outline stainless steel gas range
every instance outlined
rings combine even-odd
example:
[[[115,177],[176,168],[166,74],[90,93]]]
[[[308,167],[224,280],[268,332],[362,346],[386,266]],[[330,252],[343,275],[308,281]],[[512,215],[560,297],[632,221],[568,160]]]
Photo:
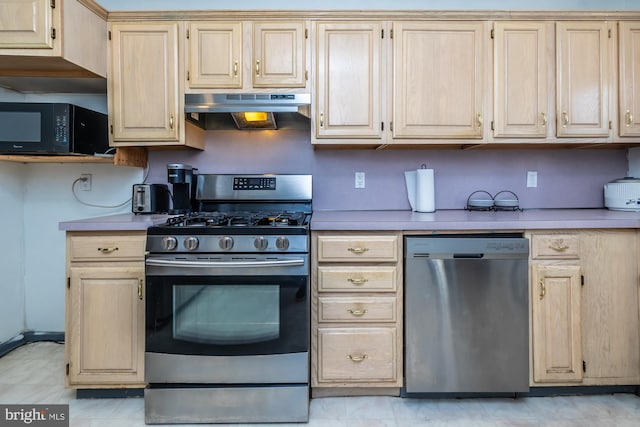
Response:
[[[146,265],[146,331],[145,378],[148,385],[145,391],[145,422],[149,424],[199,423],[306,422],[308,418],[309,396],[309,224],[311,213],[312,179],[310,175],[196,175],[195,205],[198,211],[170,218],[165,224],[148,229]]]

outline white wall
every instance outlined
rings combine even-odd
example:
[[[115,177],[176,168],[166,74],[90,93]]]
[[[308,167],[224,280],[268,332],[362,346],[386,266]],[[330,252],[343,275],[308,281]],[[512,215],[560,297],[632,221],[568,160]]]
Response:
[[[24,191],[23,168],[17,163],[0,162],[0,200],[3,243],[0,247],[0,343],[5,341],[21,332],[25,326],[25,292],[23,278],[25,269],[24,256],[24,234],[23,220],[24,206],[23,195]]]
[[[64,332],[65,294],[65,233],[58,230],[58,223],[62,221],[120,213],[130,212],[129,202],[118,208],[102,208],[86,206],[75,199],[71,190],[73,182],[82,173],[93,174],[91,191],[75,191],[81,201],[91,204],[105,206],[114,206],[128,201],[131,195],[131,185],[142,182],[143,172],[142,168],[117,167],[107,163],[22,163],[0,162],[0,204],[2,211],[3,236],[9,244],[0,245],[0,344],[26,330],[53,332]],[[106,95],[73,95],[69,94],[25,95],[6,90],[0,89],[0,101],[55,102],[69,102],[106,113]]]

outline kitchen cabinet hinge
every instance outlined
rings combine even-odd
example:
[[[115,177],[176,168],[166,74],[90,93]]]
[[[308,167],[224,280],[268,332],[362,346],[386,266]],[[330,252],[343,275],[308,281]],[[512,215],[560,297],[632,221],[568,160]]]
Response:
[[[71,281],[70,282],[70,277],[67,277],[67,288],[70,289],[70,285]]]
[[[305,70],[305,81],[308,81],[309,79],[308,70]]]
[[[186,80],[189,81],[190,81],[190,73],[187,69],[186,76]]]
[[[494,121],[491,121],[491,130],[494,131],[495,130],[494,127]]]
[[[186,39],[189,39],[190,38],[190,34],[188,28],[186,31]]]
[[[110,133],[113,134],[113,125],[110,125]]]
[[[608,29],[608,38],[611,38],[612,36],[612,30],[610,29]]]
[[[112,35],[110,29],[108,32],[108,40],[111,40],[112,39]]]
[[[384,131],[384,122],[381,122],[381,131]]]
[[[392,131],[393,131],[393,121],[390,121],[389,130]]]
[[[51,32],[51,38],[54,39],[56,38],[56,29],[52,27]]]
[[[612,128],[612,121],[609,121],[609,127],[608,125],[610,131]]]
[[[66,375],[69,376],[70,368],[70,366],[68,362],[66,365]]]
[[[394,29],[390,30],[390,39],[393,39],[393,30]]]
[[[583,373],[586,373],[586,363],[583,359],[582,364]]]
[[[585,276],[581,275],[581,286],[584,286],[585,282],[584,277]]]
[[[304,32],[305,36],[305,39],[308,39],[308,29],[305,29],[305,34]]]
[[[384,39],[384,29],[381,29],[381,39]]]
[[[53,10],[56,6],[56,4],[55,0],[51,0],[50,2],[50,6]]]
[[[496,30],[492,29],[490,31],[490,38],[493,39],[494,39],[495,35],[495,31]]]

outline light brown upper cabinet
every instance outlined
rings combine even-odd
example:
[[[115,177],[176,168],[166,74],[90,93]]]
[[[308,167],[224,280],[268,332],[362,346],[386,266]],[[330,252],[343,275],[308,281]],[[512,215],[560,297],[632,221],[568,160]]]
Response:
[[[111,73],[110,96],[112,107],[109,115],[112,121],[114,141],[129,140],[156,140],[175,141],[179,139],[177,120],[180,111],[178,79],[178,23],[146,23],[120,23],[111,25]]]
[[[483,109],[486,86],[485,77],[485,40],[488,36],[485,22],[394,22],[393,27],[393,138],[482,138],[485,115]]]
[[[319,22],[316,30],[317,50],[315,93],[315,110],[313,124],[315,138],[355,138],[350,143],[381,141],[383,133],[383,91],[385,82],[383,63],[383,22],[339,22]],[[313,141],[320,144],[324,141]]]
[[[612,77],[610,61],[613,43],[612,34],[613,25],[609,22],[604,21],[590,22],[577,21],[579,22],[556,22],[557,91],[557,137],[610,137],[610,93],[612,85]]]
[[[195,126],[186,124],[185,120],[178,58],[179,48],[178,42],[179,24],[174,22],[136,22],[134,23],[111,23],[110,28],[111,35],[110,54],[110,76],[108,84],[108,101],[110,132],[110,145],[115,146],[191,146],[202,148],[202,139],[190,134]]]
[[[620,136],[640,136],[640,68],[640,22],[620,22],[619,25],[619,68],[620,72],[619,97],[619,130]]]
[[[287,22],[237,22],[188,22],[187,75],[188,89],[242,89],[249,90],[255,88],[305,88],[307,84],[306,61],[306,46],[307,34],[305,21]],[[249,41],[248,46],[243,40]]]
[[[105,77],[107,69],[107,39],[107,11],[90,0],[81,2],[77,0],[0,0],[0,75],[50,77]]]
[[[545,138],[549,124],[549,100],[554,98],[550,96],[547,84],[548,78],[548,53],[547,48],[549,24],[542,22],[519,22],[495,22],[493,27],[494,49],[494,111],[493,136],[499,138]]]
[[[9,0],[2,0],[0,3],[0,48],[53,48],[53,9],[50,0],[31,0],[27,1]]]

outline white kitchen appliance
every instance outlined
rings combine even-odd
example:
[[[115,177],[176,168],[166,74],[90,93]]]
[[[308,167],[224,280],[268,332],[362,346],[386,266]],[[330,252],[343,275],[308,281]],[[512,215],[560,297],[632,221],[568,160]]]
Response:
[[[616,179],[604,185],[604,201],[605,207],[611,210],[626,211],[640,211],[640,178],[628,177]]]

